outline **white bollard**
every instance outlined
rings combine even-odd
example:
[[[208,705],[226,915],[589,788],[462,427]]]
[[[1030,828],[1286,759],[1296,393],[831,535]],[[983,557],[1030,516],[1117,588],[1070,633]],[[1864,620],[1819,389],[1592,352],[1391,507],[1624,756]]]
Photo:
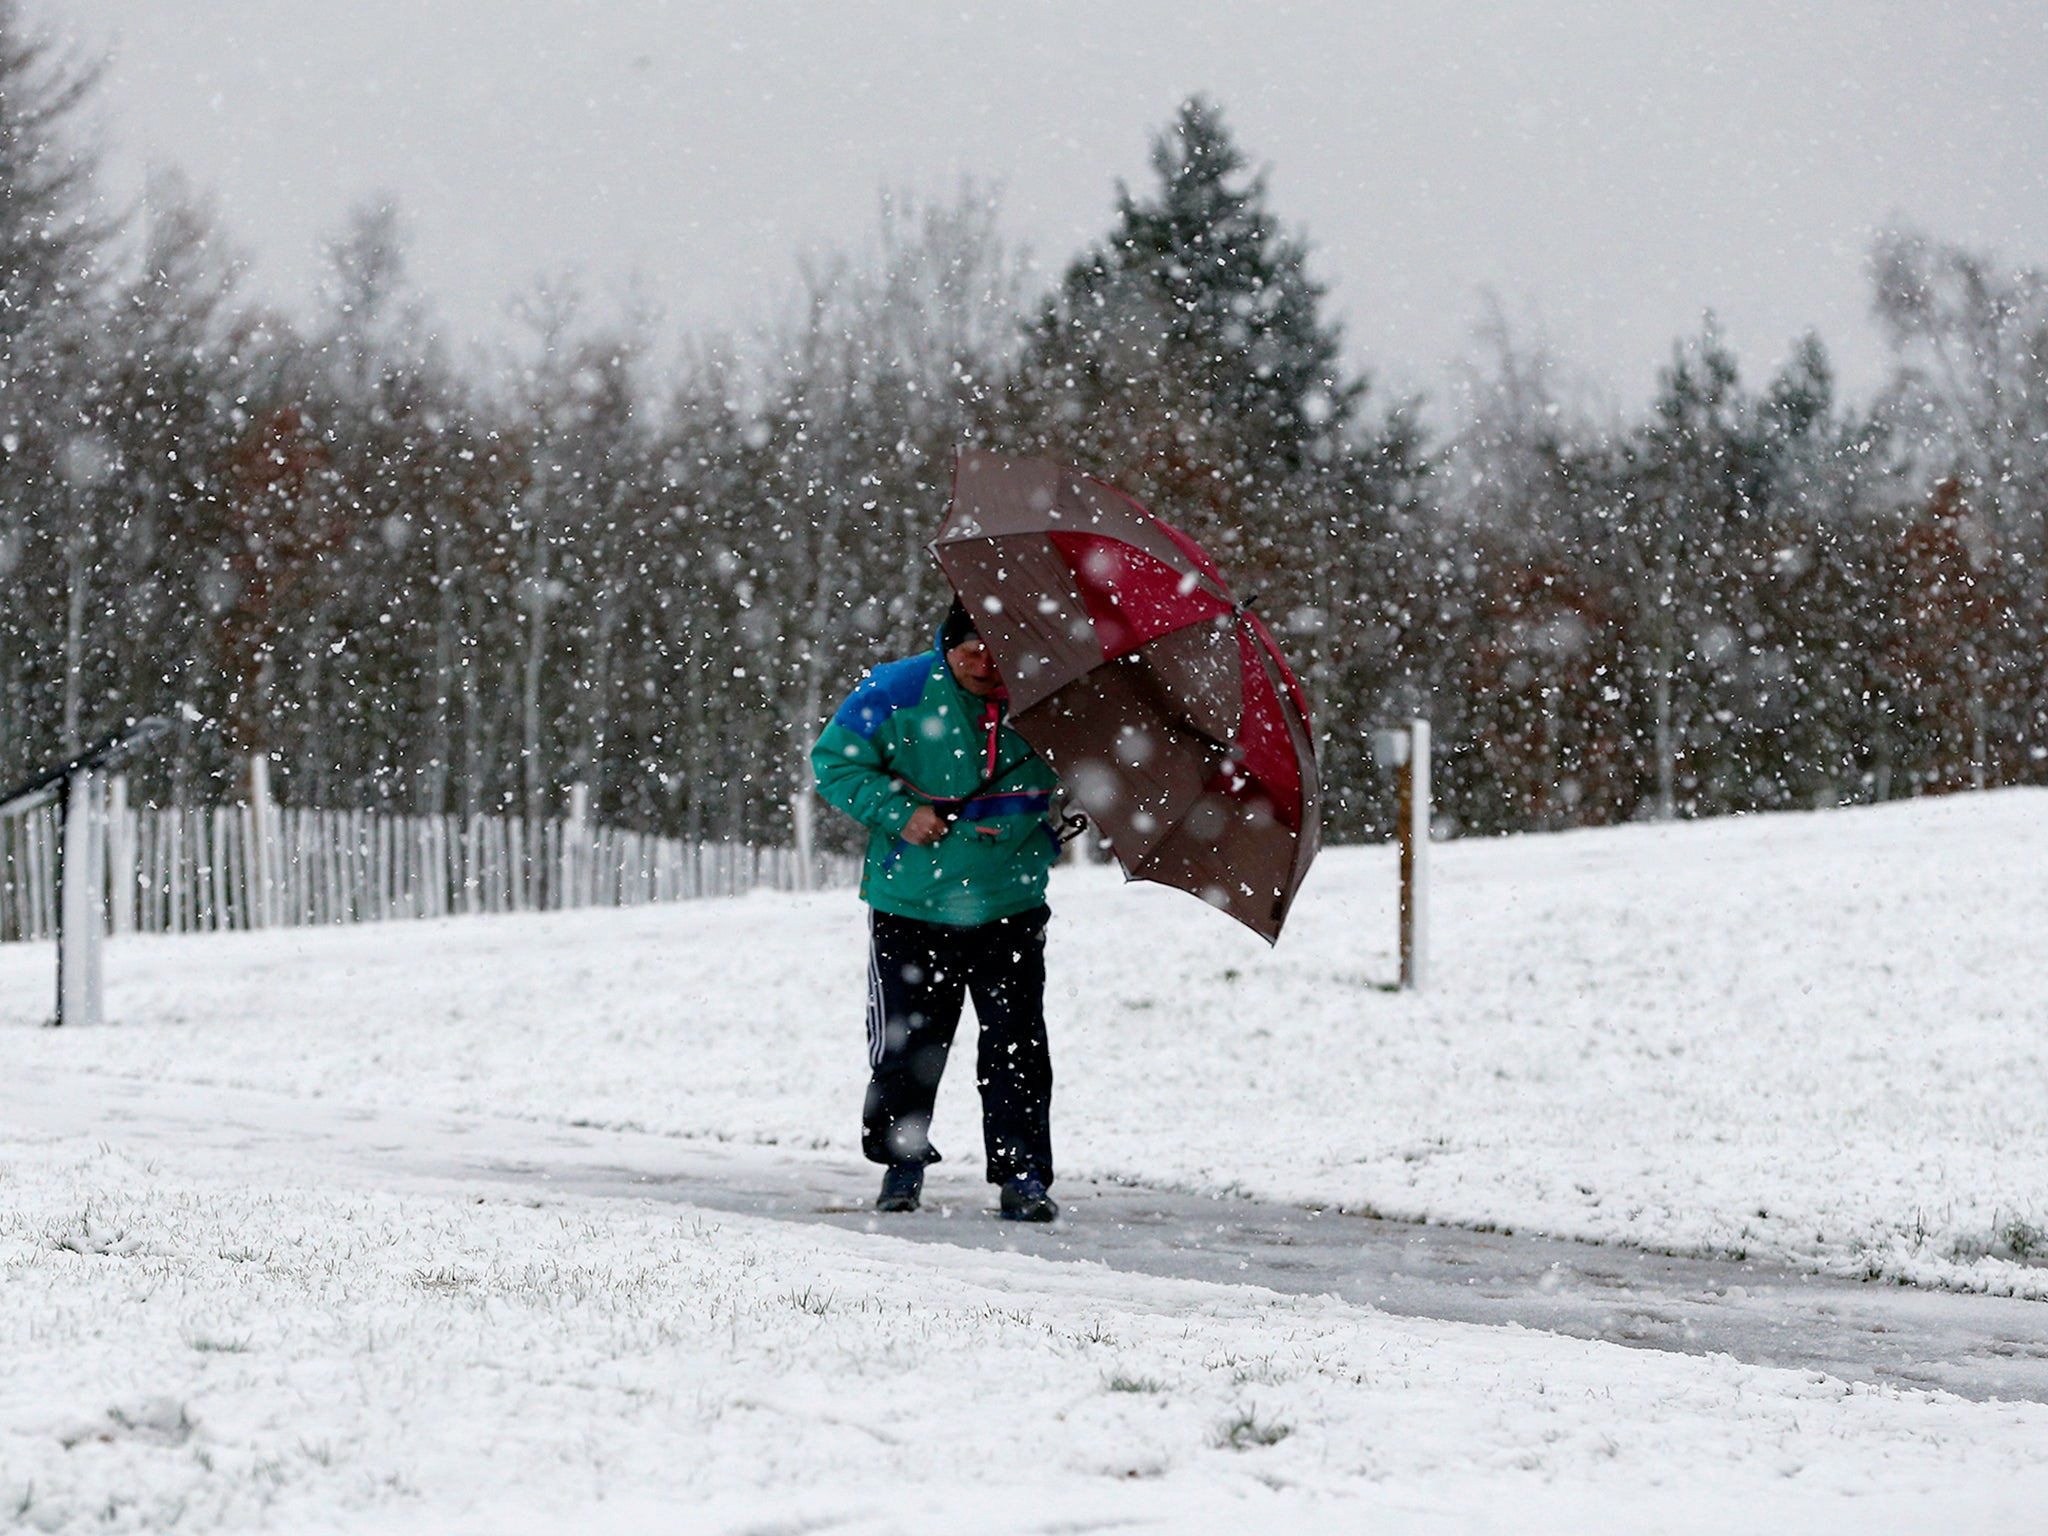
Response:
[[[250,844],[244,856],[248,879],[247,897],[250,927],[263,928],[277,925],[280,914],[273,863],[278,847],[276,809],[271,792],[269,755],[259,753],[246,758],[246,792],[249,809]]]
[[[88,1026],[100,1023],[103,1013],[103,949],[105,926],[105,776],[92,772],[77,772],[67,782],[62,831],[57,1015],[52,1024]]]
[[[589,784],[580,782],[571,786],[568,812],[560,860],[562,892],[556,903],[559,907],[582,907],[589,904],[595,866],[593,829],[590,824],[591,793]]]
[[[1426,984],[1428,948],[1428,849],[1431,823],[1430,728],[1427,721],[1416,717],[1408,722],[1408,745],[1399,780],[1399,812],[1401,899],[1400,924],[1401,983],[1404,990],[1421,990]]]

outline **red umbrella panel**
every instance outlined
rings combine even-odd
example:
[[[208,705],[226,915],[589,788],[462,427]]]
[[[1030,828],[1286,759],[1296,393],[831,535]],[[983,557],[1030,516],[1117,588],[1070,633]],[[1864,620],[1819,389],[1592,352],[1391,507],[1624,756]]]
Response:
[[[1319,792],[1309,712],[1302,691],[1262,620],[1233,598],[1214,562],[1195,542],[1113,488],[1053,463],[970,451],[958,460],[952,509],[933,546],[934,555],[969,609],[1009,689],[1012,724],[1054,768],[1109,842],[1128,874],[1191,891],[1274,940],[1317,848]]]

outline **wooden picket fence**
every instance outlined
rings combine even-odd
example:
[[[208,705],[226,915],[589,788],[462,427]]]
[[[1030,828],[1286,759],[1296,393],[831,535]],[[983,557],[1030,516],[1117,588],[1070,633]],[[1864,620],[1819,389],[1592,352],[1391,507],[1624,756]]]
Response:
[[[429,816],[237,806],[206,808],[123,808],[117,799],[107,818],[105,845],[108,932],[180,933],[589,907],[616,907],[741,894],[757,888],[817,889],[854,883],[858,862],[841,856],[816,855],[806,871],[794,849],[665,838],[564,819],[529,824],[524,818]],[[51,937],[57,920],[59,821],[54,805],[0,820],[0,941]]]

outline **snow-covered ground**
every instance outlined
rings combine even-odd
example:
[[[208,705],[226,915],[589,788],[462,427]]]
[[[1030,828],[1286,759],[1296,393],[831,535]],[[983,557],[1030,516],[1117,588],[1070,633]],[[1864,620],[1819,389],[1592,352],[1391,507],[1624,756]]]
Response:
[[[1049,958],[1058,1146],[1065,1170],[1698,1252],[1745,1251],[1843,1270],[2048,1297],[2048,1269],[2013,1261],[2011,1238],[2048,1222],[2048,791],[2014,791],[1861,810],[1438,845],[1433,988],[1419,997],[1384,990],[1395,974],[1392,851],[1342,848],[1324,853],[1276,950],[1176,893],[1087,869],[1057,876]],[[663,1131],[850,1154],[864,1072],[863,910],[848,892],[600,912],[115,943],[108,964],[109,1028],[92,1034],[35,1032],[52,992],[47,947],[0,948],[0,1059]],[[979,1158],[978,1106],[964,1069],[947,1080],[934,1138],[958,1160]]]
[[[202,1155],[142,1162],[107,1137],[53,1138],[0,1130],[0,1509],[54,1529],[248,1526],[399,1530],[1055,1530],[1125,1519],[1169,1530],[1655,1530],[1770,1529],[2034,1529],[2048,1486],[2048,1408],[1983,1405],[1506,1330],[1394,1320],[1363,1308],[617,1201],[509,1202],[427,1187],[366,1188],[336,1169]],[[2048,964],[2047,793],[2009,792],[1876,809],[1438,846],[1434,988],[1393,994],[1391,853],[1326,852],[1275,951],[1184,897],[1081,870],[1059,876],[1049,960],[1063,1171],[1695,1251],[1745,1251],[1838,1271],[2048,1297]],[[232,1083],[369,1105],[474,1111],[719,1138],[846,1168],[849,1201],[872,1193],[852,1154],[862,1073],[860,908],[846,892],[637,910],[115,944],[105,1030],[48,1032],[49,949],[0,949],[0,1065]],[[978,1156],[974,1095],[963,1060],[944,1090],[935,1138],[964,1166]]]

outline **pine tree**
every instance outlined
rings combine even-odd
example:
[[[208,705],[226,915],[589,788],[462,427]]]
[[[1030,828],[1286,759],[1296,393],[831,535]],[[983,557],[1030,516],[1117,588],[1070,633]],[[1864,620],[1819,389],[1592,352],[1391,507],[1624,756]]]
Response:
[[[1262,576],[1278,569],[1288,539],[1287,490],[1335,457],[1364,388],[1340,369],[1340,332],[1319,315],[1325,290],[1307,274],[1305,243],[1284,233],[1267,204],[1265,177],[1250,173],[1216,106],[1199,96],[1186,102],[1151,147],[1156,186],[1143,198],[1119,187],[1116,224],[1108,239],[1076,259],[1031,326],[1015,399],[1027,445],[1069,456],[1148,501],[1238,567]]]
[[[1745,540],[1763,488],[1754,427],[1735,357],[1710,313],[1698,337],[1675,345],[1648,423],[1637,434],[1634,463],[1614,531],[1623,554],[1640,688],[1657,815],[1667,818],[1725,790],[1713,780],[1733,716],[1715,696],[1734,675],[1754,637],[1747,632],[1746,594],[1723,583],[1729,549]]]
[[[293,713],[293,764],[310,797],[327,798],[330,784],[350,784],[343,798],[410,799],[415,810],[443,813],[451,802],[462,645],[461,614],[469,573],[461,556],[476,534],[477,440],[468,393],[435,335],[431,315],[409,279],[402,223],[394,204],[359,205],[327,246],[323,309],[311,342],[318,358],[313,409],[332,448],[335,485],[351,536],[346,581],[328,590],[303,615],[293,658],[305,700],[331,692],[334,707]],[[346,713],[348,729],[329,733],[324,716]]]
[[[116,462],[105,441],[103,414],[93,397],[106,250],[116,230],[97,208],[94,158],[80,147],[81,121],[99,72],[59,53],[50,39],[31,30],[15,0],[0,0],[0,579],[0,781],[60,746],[75,748],[91,723],[90,684],[106,670],[92,619],[102,595],[96,571],[105,541]]]
[[[1428,465],[1412,402],[1366,417],[1367,382],[1344,369],[1340,328],[1322,315],[1325,289],[1308,274],[1308,246],[1271,211],[1265,177],[1252,171],[1213,102],[1191,98],[1152,144],[1153,183],[1141,196],[1120,185],[1110,236],[1075,260],[1027,329],[1025,352],[989,434],[999,444],[1067,459],[1131,492],[1212,550],[1239,591],[1270,618],[1300,668],[1318,722],[1327,809],[1342,832],[1353,836],[1387,820],[1382,778],[1362,756],[1360,722],[1423,707],[1431,665],[1401,639],[1436,615],[1429,533],[1417,515]]]
[[[113,723],[133,715],[170,714],[180,729],[166,764],[136,763],[147,793],[188,800],[196,774],[218,765],[204,762],[189,719],[176,705],[221,707],[213,596],[223,575],[226,474],[248,390],[245,370],[236,354],[237,311],[232,307],[235,266],[209,210],[174,178],[157,177],[145,200],[139,264],[124,273],[112,307],[101,372],[107,438],[119,467],[114,488],[119,507],[106,560],[108,626],[119,635],[105,697]],[[209,756],[220,744],[210,734],[203,744]]]

